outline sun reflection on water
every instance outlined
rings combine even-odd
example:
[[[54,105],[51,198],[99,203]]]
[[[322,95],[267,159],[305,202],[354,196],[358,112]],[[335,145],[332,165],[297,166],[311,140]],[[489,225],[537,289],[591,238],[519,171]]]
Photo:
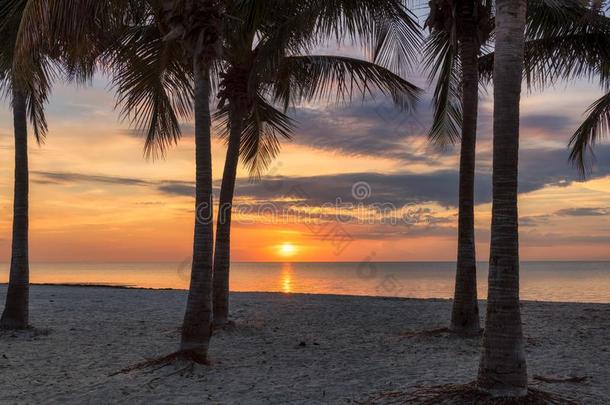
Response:
[[[290,293],[293,291],[292,286],[293,270],[292,263],[283,263],[281,271],[281,288],[282,292],[286,293]]]

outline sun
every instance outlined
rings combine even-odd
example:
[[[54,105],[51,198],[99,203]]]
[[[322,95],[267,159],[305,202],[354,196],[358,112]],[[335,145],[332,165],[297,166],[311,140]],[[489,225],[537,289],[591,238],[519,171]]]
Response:
[[[285,242],[279,246],[279,253],[283,256],[287,257],[292,256],[296,253],[297,249],[295,245],[289,242]]]

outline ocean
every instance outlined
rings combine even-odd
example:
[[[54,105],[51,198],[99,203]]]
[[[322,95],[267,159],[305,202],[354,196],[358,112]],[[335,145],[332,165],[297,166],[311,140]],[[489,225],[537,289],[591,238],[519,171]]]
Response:
[[[254,263],[238,262],[231,265],[231,290],[236,291],[252,291],[376,296],[419,298],[451,298],[454,286],[455,264],[451,262],[318,262]],[[159,288],[188,289],[190,262],[134,263],[31,263],[31,283],[98,284],[161,289]],[[610,303],[610,262],[536,262],[521,262],[521,298],[525,300]],[[487,293],[487,262],[478,264],[478,285],[479,297],[485,298]],[[0,282],[6,283],[8,277],[8,264],[4,262]]]

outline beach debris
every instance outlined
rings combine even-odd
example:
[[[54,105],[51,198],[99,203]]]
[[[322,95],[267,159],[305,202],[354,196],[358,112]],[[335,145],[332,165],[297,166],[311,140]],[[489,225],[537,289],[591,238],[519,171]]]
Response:
[[[134,371],[149,369],[147,372],[151,373],[179,362],[185,362],[190,363],[184,368],[177,371],[182,372],[191,369],[194,364],[209,365],[209,361],[201,356],[200,354],[192,350],[181,350],[162,357],[150,359],[144,361],[127,367],[108,375],[110,377],[122,374],[127,374]]]
[[[457,333],[453,331],[446,327],[439,328],[426,330],[412,331],[408,331],[401,333],[401,336],[406,338],[423,337],[447,337],[452,336],[469,339],[476,338],[480,338],[483,334],[483,328],[478,332],[471,334],[463,334]]]
[[[533,378],[535,380],[547,383],[581,383],[586,381],[590,378],[587,376],[572,376],[568,377],[550,376],[534,375]]]
[[[18,330],[0,330],[0,336],[3,336],[11,338],[17,338],[24,339],[29,341],[36,340],[42,337],[47,337],[52,333],[52,329],[47,328],[43,328],[27,327],[29,328]]]
[[[429,337],[440,336],[445,335],[451,333],[448,327],[444,327],[442,328],[433,329],[429,330],[411,331],[404,332],[400,335],[407,338],[418,337]]]

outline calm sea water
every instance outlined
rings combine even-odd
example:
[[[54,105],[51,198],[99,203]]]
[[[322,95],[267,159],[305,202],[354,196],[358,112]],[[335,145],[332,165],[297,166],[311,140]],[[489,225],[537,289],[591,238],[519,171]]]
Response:
[[[455,264],[447,262],[411,262],[385,263],[233,263],[231,271],[231,285],[233,291],[253,291],[387,296],[421,298],[451,298],[454,285]],[[183,289],[188,287],[190,263],[31,263],[31,282],[36,283],[76,283],[122,285],[138,287]],[[533,300],[610,303],[610,262],[522,262],[521,267],[521,299]],[[487,263],[479,263],[479,297],[487,297]],[[7,282],[8,264],[4,264],[0,282]]]

